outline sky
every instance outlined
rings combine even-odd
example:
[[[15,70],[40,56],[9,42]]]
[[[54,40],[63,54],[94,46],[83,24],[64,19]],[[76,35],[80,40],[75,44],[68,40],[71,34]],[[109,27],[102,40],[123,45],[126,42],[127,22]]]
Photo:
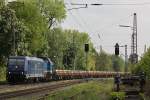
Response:
[[[129,27],[119,27],[119,25],[126,25],[133,26],[133,13],[137,13],[138,40],[138,53],[141,57],[144,52],[144,46],[146,45],[147,49],[150,45],[150,1],[148,0],[64,0],[66,5],[67,15],[67,18],[65,19],[61,25],[64,29],[73,29],[78,30],[82,32],[87,32],[89,35],[97,51],[99,51],[100,47],[101,44],[103,49],[103,50],[107,52],[108,53],[114,53],[114,45],[119,42],[119,45],[128,45],[128,55],[130,55],[131,51],[131,39],[132,29]],[[111,4],[141,4],[139,5],[111,5],[93,6],[89,5],[88,8],[77,9],[71,10],[67,10],[73,8],[78,7],[84,7],[81,5],[79,6],[71,5],[71,3],[85,3],[90,4],[94,3]],[[120,54],[124,54],[124,47],[120,48]]]

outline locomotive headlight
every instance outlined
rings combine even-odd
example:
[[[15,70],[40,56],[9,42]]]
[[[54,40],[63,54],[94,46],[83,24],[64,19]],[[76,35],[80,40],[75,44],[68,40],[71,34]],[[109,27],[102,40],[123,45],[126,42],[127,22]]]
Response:
[[[10,74],[12,72],[7,72]]]
[[[16,70],[18,67],[19,66],[16,66]]]
[[[23,76],[23,71],[22,74]]]

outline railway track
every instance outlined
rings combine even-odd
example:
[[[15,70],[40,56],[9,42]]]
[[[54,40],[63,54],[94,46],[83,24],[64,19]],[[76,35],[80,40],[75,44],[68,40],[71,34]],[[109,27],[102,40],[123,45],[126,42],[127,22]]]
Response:
[[[62,82],[60,81],[53,81],[49,82],[44,82],[30,83],[22,83],[18,84],[20,83],[16,84],[12,84],[14,85],[8,84],[4,85],[0,85],[0,93],[10,92],[22,90],[33,88],[35,88],[45,86],[54,84],[58,82]]]
[[[26,89],[24,90],[20,90],[12,92],[10,92],[0,93],[0,100],[5,100],[11,98],[19,97],[20,96],[24,96],[30,94],[37,93],[48,90],[51,91],[57,90],[57,89],[72,85],[80,83],[85,82],[85,80],[73,80],[69,81],[65,81],[50,85],[37,88]]]
[[[116,92],[119,92],[120,91],[125,93],[125,100],[145,100],[143,96],[139,95],[142,93],[144,93],[144,88],[146,81],[145,75],[143,74],[139,75],[133,75],[126,77],[121,77],[123,78],[119,77],[115,77],[116,88]]]

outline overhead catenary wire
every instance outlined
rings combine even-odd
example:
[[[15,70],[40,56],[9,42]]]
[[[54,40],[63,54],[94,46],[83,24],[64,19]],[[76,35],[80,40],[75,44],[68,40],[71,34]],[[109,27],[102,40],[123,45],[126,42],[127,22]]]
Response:
[[[78,16],[80,16],[80,19],[74,15],[73,16],[72,12],[69,12],[73,18],[75,23],[77,24],[75,25],[79,25],[83,30],[83,31],[88,33],[89,35],[90,40],[92,37],[92,35],[95,35],[93,34],[90,34],[90,30],[88,29],[91,29],[88,25],[80,15],[78,13]],[[94,42],[96,42],[96,40],[94,39],[91,40]],[[80,21],[81,18],[82,21]]]
[[[67,9],[68,12],[69,10],[69,13],[75,18],[73,19],[77,21],[74,22],[78,25],[78,23],[80,27],[81,26],[83,30],[83,26],[84,26],[84,29],[89,32],[90,32],[91,30],[91,29],[84,19],[80,16],[80,15],[79,13],[77,18],[76,16],[72,14],[72,11],[71,9]],[[100,39],[98,40],[102,40],[102,36],[103,34],[102,33],[100,35],[99,30],[101,32],[103,31],[101,30],[106,30],[104,29],[109,27],[107,26],[112,26],[116,24],[118,23],[116,22],[119,22],[123,20],[128,18],[130,16],[128,16],[124,18],[122,18],[116,21],[109,25],[104,26],[104,27],[99,29],[95,31],[96,30],[93,31],[93,28],[92,30],[93,32],[92,33],[92,34],[89,33],[91,39],[93,35],[94,37],[94,35],[98,38]],[[93,38],[93,43],[95,41],[96,42],[95,38],[94,40]],[[79,11],[77,10],[73,10],[74,11]],[[94,4],[92,5],[96,5],[98,4]],[[81,8],[83,7],[79,7],[79,9]],[[86,6],[84,7],[87,7],[87,3]],[[83,4],[82,4],[80,5],[85,5]],[[71,8],[71,7],[69,4],[70,8]],[[131,16],[133,15],[129,15]],[[80,17],[80,21],[79,19]],[[82,25],[83,23],[84,25]],[[89,30],[90,28],[90,31]]]
[[[81,24],[79,25],[83,27],[84,26],[86,33],[88,30],[88,28],[87,28],[85,23],[81,16],[80,15],[77,11],[79,10],[76,9],[80,9],[83,8],[87,8],[87,5],[84,7],[71,8],[71,5],[68,6],[70,6],[70,8],[66,10],[70,13],[71,13],[71,14],[74,18],[74,21],[75,19],[77,24]],[[76,11],[76,13],[78,16],[77,18],[76,16],[72,14],[72,12],[73,8],[74,10],[75,8],[76,10],[73,11]],[[80,20],[80,18],[82,20],[82,24]],[[71,3],[70,0],[68,4],[70,3],[71,4]],[[79,23],[77,23],[77,22],[78,22]],[[82,25],[83,24],[85,25]]]
[[[83,23],[87,33],[88,31],[89,33],[89,35],[91,39],[94,34],[95,36],[95,31],[90,27],[89,26],[87,22],[86,24],[86,20],[85,22],[84,18],[82,18],[82,17],[79,13],[77,9],[86,8],[87,8],[87,4],[86,3],[84,7],[80,7],[72,8],[67,9],[67,11],[71,12],[73,10],[77,12],[75,13],[79,16],[78,17],[74,19],[80,18],[82,21],[82,25]],[[66,4],[69,5],[69,3]],[[100,35],[99,33],[98,35]],[[71,4],[71,3],[70,2],[70,4]],[[81,5],[82,5],[82,4],[81,3]],[[75,9],[77,10],[74,10]],[[73,15],[73,14],[72,13],[72,15]],[[92,34],[91,35],[91,33],[92,33]],[[100,38],[99,37],[99,39],[100,39]]]
[[[126,6],[131,5],[131,6],[136,5],[150,5],[150,2],[145,2],[143,3],[93,3],[89,4],[85,3],[71,3],[71,5],[87,5],[87,6],[91,5],[98,6],[109,5],[113,6],[114,4],[115,6],[118,5],[118,6],[121,5],[119,6],[126,5],[124,6],[128,5]]]
[[[73,22],[75,22],[77,26],[81,27],[85,32],[85,29],[83,25],[81,24],[80,23],[80,22],[77,17],[73,14],[72,13],[71,11],[67,12],[73,17]],[[70,6],[69,4],[68,6]]]
[[[95,35],[95,32],[97,35],[99,34],[97,31],[102,31],[102,30],[105,30],[105,28],[107,29],[109,26],[112,26],[118,22],[128,18],[129,17],[133,15],[128,16],[127,17],[118,20],[109,25],[107,25],[93,32],[94,34],[91,35]],[[88,4],[76,4],[76,3],[69,3],[73,5],[88,5]],[[92,5],[100,5],[95,3],[95,4],[92,4]],[[82,8],[82,7],[79,7],[78,9]],[[101,34],[101,39],[102,39],[102,34]],[[89,26],[87,24],[84,25]],[[82,21],[84,21],[83,19]],[[85,22],[83,22],[84,24]],[[150,2],[149,2],[150,3]],[[101,4],[100,4],[101,5]],[[70,10],[70,9],[69,9]]]
[[[86,28],[87,32],[90,32],[88,33],[91,39],[93,35],[94,37],[95,33],[95,30],[92,30],[94,29],[89,26],[90,24],[87,23],[85,19],[81,16],[78,10],[76,10],[76,13],[78,17],[79,17]],[[100,33],[99,36],[100,37]],[[100,39],[102,38],[98,38]]]
[[[107,25],[106,25],[103,27],[95,31],[101,31],[101,32],[107,29],[112,26],[117,25],[118,27],[118,23],[126,20],[130,17],[133,16],[132,14],[130,15],[125,17],[114,21],[111,23]],[[101,35],[103,35],[102,33]]]
[[[72,16],[73,20],[73,22],[75,22],[77,26],[81,27],[82,28],[84,32],[88,32],[89,36],[90,40],[92,38],[91,34],[89,32],[90,32],[89,29],[91,29],[81,16],[81,15],[76,12],[76,13],[78,16],[78,17],[74,14],[71,12],[72,11],[67,9],[67,11],[70,11],[68,13]],[[94,42],[97,40],[93,39],[91,40]],[[69,7],[71,6],[69,5],[68,5]],[[67,4],[69,4],[68,2]],[[80,19],[79,20],[79,18],[80,18]]]

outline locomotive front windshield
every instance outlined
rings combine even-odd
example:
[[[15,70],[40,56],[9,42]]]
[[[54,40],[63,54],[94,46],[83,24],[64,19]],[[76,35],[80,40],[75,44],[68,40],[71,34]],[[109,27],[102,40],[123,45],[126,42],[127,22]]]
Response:
[[[9,59],[9,65],[14,65],[23,66],[25,63],[24,59]]]

